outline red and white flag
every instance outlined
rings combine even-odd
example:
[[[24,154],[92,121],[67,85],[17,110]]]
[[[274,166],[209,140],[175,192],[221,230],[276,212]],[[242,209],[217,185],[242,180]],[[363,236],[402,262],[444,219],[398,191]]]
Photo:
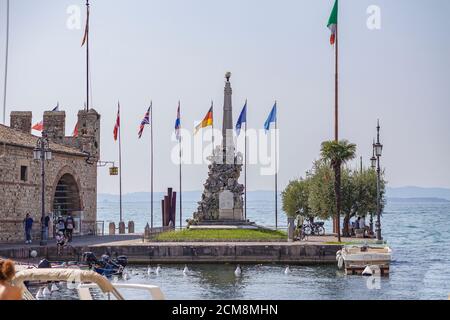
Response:
[[[41,121],[37,123],[31,128],[34,130],[42,132],[44,128],[43,121]]]
[[[77,136],[78,138],[79,132],[79,124],[78,121],[74,129],[72,136],[76,138]]]
[[[117,141],[120,128],[120,102],[118,105],[118,110],[116,122],[113,133],[114,135],[114,141]]]

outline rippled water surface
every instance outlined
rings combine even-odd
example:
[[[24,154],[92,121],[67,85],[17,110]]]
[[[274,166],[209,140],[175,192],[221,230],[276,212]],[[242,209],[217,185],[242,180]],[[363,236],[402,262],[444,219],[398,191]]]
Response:
[[[168,299],[190,299],[194,300],[211,299],[351,299],[447,299],[450,291],[450,203],[402,202],[393,202],[388,204],[382,221],[383,234],[394,251],[394,260],[391,267],[391,274],[389,278],[383,278],[379,281],[357,276],[346,276],[334,266],[290,266],[291,274],[285,275],[285,266],[275,265],[242,265],[243,272],[241,277],[235,277],[234,272],[236,265],[189,265],[190,272],[187,276],[183,275],[184,265],[165,265],[160,275],[147,275],[147,267],[130,266],[129,271],[131,276],[130,283],[146,283],[160,286]],[[273,225],[273,201],[267,199],[249,199],[249,218],[263,225]],[[138,228],[146,224],[150,205],[145,203],[125,203],[125,209],[130,219],[135,220]],[[100,203],[100,215],[105,221],[112,220],[117,211],[117,203]],[[70,298],[75,294],[65,288],[61,293],[55,294],[52,298]],[[129,290],[124,296],[133,299],[146,299],[142,294]],[[186,212],[193,212],[194,201],[185,204]],[[330,223],[326,224],[330,231]]]

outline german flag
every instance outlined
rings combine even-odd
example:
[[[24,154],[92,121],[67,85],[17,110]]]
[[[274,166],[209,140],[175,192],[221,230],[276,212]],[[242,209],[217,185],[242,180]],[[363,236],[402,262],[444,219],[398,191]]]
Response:
[[[200,130],[209,126],[213,126],[213,106],[211,106],[211,107],[203,121],[195,128],[195,134],[197,134]]]

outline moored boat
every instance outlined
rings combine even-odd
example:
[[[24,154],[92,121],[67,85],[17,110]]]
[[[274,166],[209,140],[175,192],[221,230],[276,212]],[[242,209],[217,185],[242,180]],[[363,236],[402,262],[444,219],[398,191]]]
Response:
[[[392,249],[386,245],[381,246],[371,245],[347,245],[337,252],[336,259],[338,262],[338,266],[340,269],[344,269],[346,274],[355,275],[353,274],[370,275],[368,276],[377,274],[386,276],[389,275],[390,265],[392,258]]]

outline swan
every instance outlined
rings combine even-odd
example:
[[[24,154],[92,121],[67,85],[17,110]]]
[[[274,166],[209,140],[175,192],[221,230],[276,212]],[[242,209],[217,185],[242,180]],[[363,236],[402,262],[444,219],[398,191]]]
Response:
[[[160,265],[158,265],[156,269],[156,274],[159,275],[162,270]]]
[[[290,268],[291,267],[287,266],[284,272],[285,275],[289,275],[291,272]]]
[[[236,277],[240,277],[242,274],[242,270],[240,266],[241,265],[238,265],[235,271],[235,275]]]
[[[189,270],[187,266],[186,264],[185,267],[183,271],[183,273],[186,277],[187,274],[188,276]]]

